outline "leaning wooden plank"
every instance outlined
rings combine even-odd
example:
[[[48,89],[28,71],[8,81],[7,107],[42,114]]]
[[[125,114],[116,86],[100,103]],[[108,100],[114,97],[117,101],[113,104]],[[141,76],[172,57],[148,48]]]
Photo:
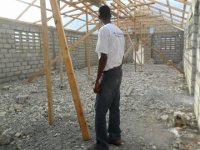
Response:
[[[81,37],[71,45],[70,46],[69,48],[72,49],[76,47],[80,44],[80,42],[84,41],[85,39],[98,29],[99,29],[99,24],[98,24],[88,32],[83,36]]]
[[[46,86],[47,91],[48,105],[48,120],[50,125],[53,124],[54,119],[53,106],[52,90],[51,75],[49,59],[49,54],[48,37],[48,29],[47,24],[46,9],[46,5],[45,0],[40,0],[41,11],[42,25],[42,37],[44,52],[44,62],[45,66],[44,71],[45,69]]]
[[[56,28],[58,35],[59,42],[60,48],[61,49],[64,62],[68,78],[69,83],[71,90],[74,103],[77,114],[78,119],[82,133],[82,135],[84,140],[89,140],[90,138],[87,125],[86,122],[82,108],[80,100],[80,97],[78,87],[76,81],[75,75],[71,59],[67,43],[66,37],[63,26],[58,6],[57,1],[53,0],[50,0],[51,5],[53,13],[54,20],[55,22]]]
[[[38,0],[35,0],[31,2],[28,7],[26,7],[24,11],[15,19],[18,20],[26,13],[24,12],[28,12],[26,11]]]
[[[70,49],[76,48],[80,43],[81,42],[83,41],[94,32],[98,29],[99,29],[99,24],[98,24],[87,33],[81,37],[70,46]],[[37,77],[43,73],[44,73],[44,67],[43,67],[41,68],[40,69],[40,70],[32,75],[32,76],[29,77],[27,81],[30,82],[31,82]],[[56,58],[55,58],[51,61],[51,65],[55,64],[57,62],[58,58],[57,56]]]
[[[86,61],[88,69],[88,76],[90,76],[90,70],[91,72],[90,65],[90,46],[91,46],[87,38],[85,42],[86,56]],[[86,33],[88,33],[89,29],[89,27],[88,22],[89,22],[88,19],[89,21],[88,16],[88,9],[86,9]]]

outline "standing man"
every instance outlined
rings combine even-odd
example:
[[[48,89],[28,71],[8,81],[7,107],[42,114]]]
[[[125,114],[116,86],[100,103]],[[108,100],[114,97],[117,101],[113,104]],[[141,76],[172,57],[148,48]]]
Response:
[[[104,25],[100,29],[98,35],[98,39],[96,49],[97,54],[98,52],[99,59],[98,70],[95,85],[93,90],[96,94],[95,113],[95,120],[96,140],[96,144],[87,149],[90,150],[108,150],[109,148],[108,143],[113,145],[120,146],[121,144],[120,116],[120,111],[119,107],[120,103],[120,87],[122,76],[122,69],[121,69],[124,52],[125,44],[124,35],[122,31],[115,25],[111,23],[111,14],[109,6],[104,5],[99,8],[99,18]],[[109,116],[108,131],[106,124],[106,115],[109,109]]]

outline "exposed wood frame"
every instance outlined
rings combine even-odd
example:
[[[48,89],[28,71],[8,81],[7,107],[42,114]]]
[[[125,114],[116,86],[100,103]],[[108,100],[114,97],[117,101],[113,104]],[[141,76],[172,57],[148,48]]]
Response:
[[[46,4],[45,0],[40,0],[41,8],[42,27],[42,37],[44,52],[44,63],[45,67],[44,67],[46,82],[47,95],[48,101],[48,120],[50,125],[53,124],[54,118],[53,107],[53,103],[52,88],[51,75],[49,59],[49,49],[48,34],[48,30],[46,16]]]
[[[61,49],[64,62],[69,83],[71,90],[74,103],[77,114],[78,119],[82,133],[83,139],[85,140],[89,140],[90,138],[89,134],[88,129],[84,115],[80,100],[80,96],[78,88],[76,81],[75,74],[74,72],[72,63],[67,43],[66,37],[62,23],[61,17],[57,1],[53,0],[50,0],[51,5],[53,13],[54,21],[55,19],[56,29],[58,34],[60,49]]]
[[[33,4],[38,0],[33,0],[22,12],[16,19],[17,20],[21,18],[25,13],[26,12],[27,12],[30,7],[34,5]],[[39,6],[39,8],[40,8],[40,7]]]
[[[171,20],[171,21],[173,25],[173,20],[171,10],[169,0],[166,0],[168,7]]]

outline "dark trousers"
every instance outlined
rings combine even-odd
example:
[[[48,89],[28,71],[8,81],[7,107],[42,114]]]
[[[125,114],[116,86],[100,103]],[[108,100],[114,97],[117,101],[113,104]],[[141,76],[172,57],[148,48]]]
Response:
[[[117,67],[107,71],[103,73],[103,74],[100,85],[100,91],[97,95],[96,97],[95,112],[95,122],[96,138],[96,142],[97,146],[103,150],[108,150],[108,137],[113,140],[122,138],[121,137],[120,122],[120,111],[119,107],[120,103],[120,87],[122,76],[122,71],[121,67]],[[106,115],[108,111],[109,109],[109,117],[108,130],[107,132],[106,119]]]

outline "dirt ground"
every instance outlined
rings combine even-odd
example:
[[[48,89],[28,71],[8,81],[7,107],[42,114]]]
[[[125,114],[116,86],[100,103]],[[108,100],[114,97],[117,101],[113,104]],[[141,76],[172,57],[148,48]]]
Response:
[[[164,65],[145,65],[142,72],[134,72],[134,64],[125,64],[123,67],[123,79],[121,89],[121,124],[123,144],[121,147],[110,146],[110,150],[196,150],[200,150],[200,134],[197,128],[197,123],[193,111],[193,97],[189,95],[187,88],[186,82],[183,75],[179,73],[174,69]],[[52,72],[53,93],[55,120],[53,125],[48,125],[46,91],[44,77],[39,77],[32,83],[27,83],[26,80],[8,83],[1,85],[0,96],[0,150],[83,150],[95,142],[94,126],[94,110],[95,95],[92,90],[97,68],[92,66],[92,76],[88,77],[87,72],[87,68],[75,70],[81,98],[81,102],[83,107],[91,138],[89,141],[83,141],[68,83],[65,78],[63,90],[59,88],[60,79],[57,71]],[[178,113],[182,122],[180,126],[175,127],[176,121],[173,119],[177,117]]]

